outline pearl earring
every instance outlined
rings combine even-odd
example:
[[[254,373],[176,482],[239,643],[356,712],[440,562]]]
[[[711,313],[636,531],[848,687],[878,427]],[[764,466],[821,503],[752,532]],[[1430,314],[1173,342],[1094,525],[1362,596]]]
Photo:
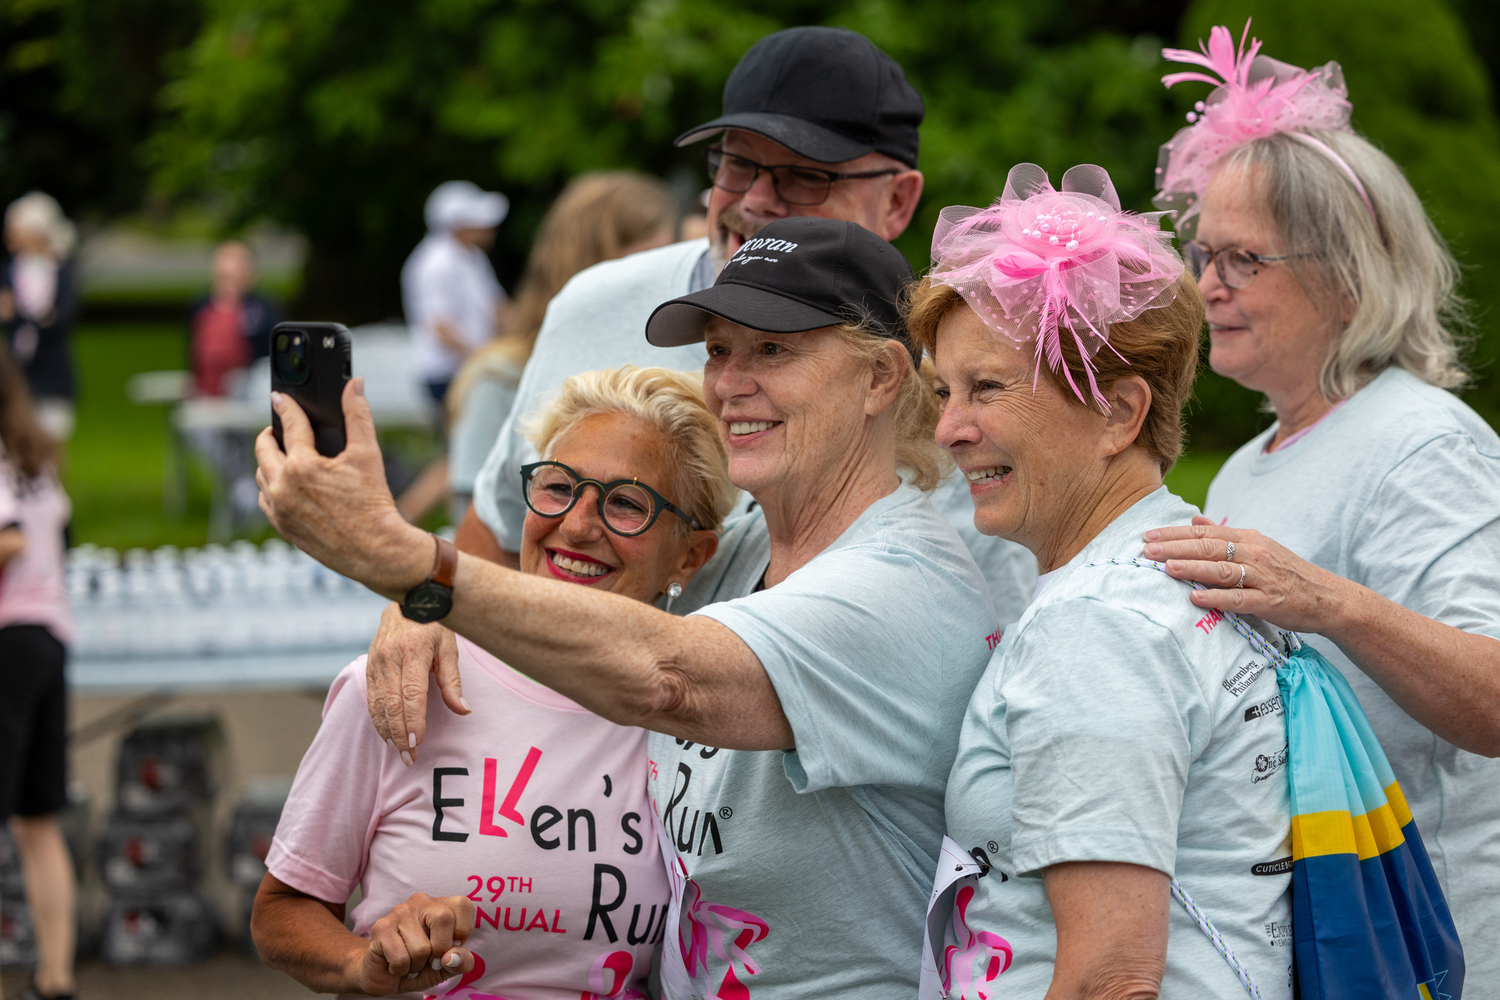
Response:
[[[664,610],[670,613],[672,604],[675,599],[681,596],[683,589],[680,583],[673,581],[668,587],[666,591],[668,600],[665,605]]]

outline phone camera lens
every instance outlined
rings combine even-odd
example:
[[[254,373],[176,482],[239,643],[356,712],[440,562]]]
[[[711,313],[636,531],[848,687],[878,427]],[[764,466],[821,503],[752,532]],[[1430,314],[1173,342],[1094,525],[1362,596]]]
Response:
[[[276,339],[276,350],[279,352],[283,352],[287,350],[288,346],[288,337],[284,334],[279,334]]]

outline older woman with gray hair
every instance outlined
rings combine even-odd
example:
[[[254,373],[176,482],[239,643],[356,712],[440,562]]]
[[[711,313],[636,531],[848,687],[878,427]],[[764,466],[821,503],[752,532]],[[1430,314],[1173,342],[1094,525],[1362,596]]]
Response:
[[[1236,55],[1227,29],[1217,27],[1204,54],[1167,50],[1167,57],[1206,66],[1224,80],[1163,151],[1158,204],[1182,206],[1178,227],[1207,305],[1212,369],[1266,395],[1278,421],[1230,457],[1209,488],[1204,520],[1145,533],[1147,558],[1166,560],[1170,574],[1208,585],[1191,596],[1200,607],[1248,613],[1302,632],[1343,671],[1356,691],[1404,789],[1465,943],[1500,941],[1500,760],[1500,702],[1500,436],[1450,391],[1466,381],[1458,350],[1457,266],[1396,163],[1348,126],[1350,107],[1336,62],[1308,72],[1257,55],[1258,41]],[[1468,981],[1492,996],[1500,979],[1500,949],[1470,947]],[[1166,82],[1221,80],[1196,72],[1165,77]]]

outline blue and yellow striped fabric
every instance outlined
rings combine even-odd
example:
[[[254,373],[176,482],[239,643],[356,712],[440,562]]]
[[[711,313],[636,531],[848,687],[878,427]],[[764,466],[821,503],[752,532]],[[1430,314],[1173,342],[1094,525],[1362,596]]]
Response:
[[[1277,676],[1287,713],[1292,811],[1294,955],[1302,1000],[1371,1000],[1375,998],[1459,1000],[1464,978],[1464,961],[1454,924],[1412,816],[1387,759],[1347,681],[1320,653],[1306,644],[1278,665]]]

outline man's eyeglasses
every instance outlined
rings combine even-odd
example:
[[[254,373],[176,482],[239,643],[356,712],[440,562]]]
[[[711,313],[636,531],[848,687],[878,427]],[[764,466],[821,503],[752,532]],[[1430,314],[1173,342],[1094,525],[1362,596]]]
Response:
[[[1185,261],[1195,279],[1199,279],[1210,263],[1215,266],[1220,282],[1230,289],[1241,290],[1249,287],[1258,273],[1261,265],[1312,256],[1311,254],[1285,255],[1265,255],[1253,253],[1236,246],[1228,246],[1213,250],[1196,241],[1186,243],[1184,255]]]
[[[563,516],[573,508],[585,487],[594,486],[598,491],[598,510],[604,525],[615,534],[628,537],[637,536],[650,529],[663,510],[672,511],[695,530],[701,528],[700,524],[650,487],[636,479],[622,479],[606,483],[581,477],[573,470],[560,462],[544,461],[522,466],[523,491],[528,507],[542,517],[554,518]]]
[[[836,172],[797,165],[764,165],[740,156],[726,152],[720,147],[710,147],[705,152],[708,175],[714,186],[730,192],[742,194],[751,190],[761,172],[769,173],[777,196],[788,205],[815,206],[827,201],[834,182],[894,175],[902,171],[895,168],[857,172]]]

